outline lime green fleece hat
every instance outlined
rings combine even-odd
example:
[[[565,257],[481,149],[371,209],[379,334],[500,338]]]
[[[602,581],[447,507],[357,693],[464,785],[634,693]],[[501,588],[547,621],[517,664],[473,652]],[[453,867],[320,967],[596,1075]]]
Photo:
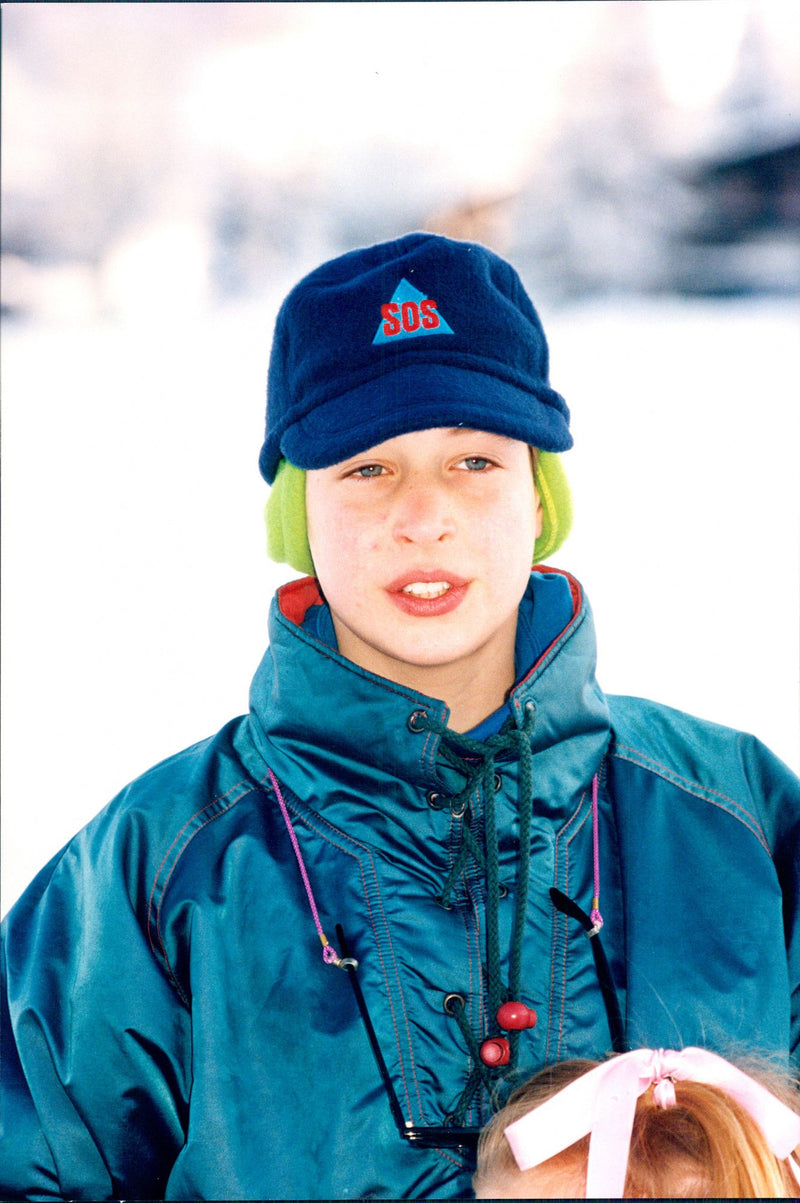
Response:
[[[265,513],[268,555],[277,562],[288,564],[300,573],[314,576],[315,572],[307,535],[306,504],[305,498],[306,472],[283,458],[280,463],[266,503]],[[559,454],[541,451],[537,454],[534,478],[543,513],[542,530],[533,549],[532,563],[537,564],[552,555],[565,541],[572,526],[572,502],[570,489]]]

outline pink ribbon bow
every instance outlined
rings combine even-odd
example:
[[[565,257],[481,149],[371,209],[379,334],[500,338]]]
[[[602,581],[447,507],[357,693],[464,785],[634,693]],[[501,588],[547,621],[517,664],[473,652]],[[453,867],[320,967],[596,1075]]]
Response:
[[[520,1171],[531,1169],[571,1146],[587,1134],[591,1134],[588,1160],[586,1198],[622,1198],[637,1099],[653,1084],[655,1103],[665,1108],[675,1104],[674,1081],[689,1080],[715,1086],[736,1100],[758,1124],[773,1154],[781,1160],[788,1158],[793,1172],[800,1185],[800,1171],[790,1155],[800,1142],[800,1117],[757,1081],[717,1055],[692,1046],[681,1051],[640,1049],[621,1055],[595,1067],[504,1130]]]

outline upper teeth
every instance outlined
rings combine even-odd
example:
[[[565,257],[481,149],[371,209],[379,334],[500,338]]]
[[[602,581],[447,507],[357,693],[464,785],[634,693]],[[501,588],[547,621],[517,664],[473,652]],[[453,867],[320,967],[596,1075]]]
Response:
[[[450,583],[443,581],[437,582],[414,582],[402,588],[402,592],[408,594],[418,597],[432,599],[442,595],[451,588]]]

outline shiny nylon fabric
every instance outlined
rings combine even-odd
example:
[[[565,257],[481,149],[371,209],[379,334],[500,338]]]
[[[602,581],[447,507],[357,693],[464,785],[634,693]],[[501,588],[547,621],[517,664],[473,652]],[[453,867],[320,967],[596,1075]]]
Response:
[[[45,867],[4,924],[8,1010],[4,1017],[0,1195],[86,1198],[233,1198],[465,1197],[470,1169],[456,1152],[411,1148],[399,1139],[345,973],[325,964],[290,843],[266,776],[268,764],[280,781],[327,933],[342,923],[404,1116],[418,1124],[438,1124],[460,1094],[470,1068],[460,1033],[441,1007],[445,992],[463,992],[474,1031],[491,1032],[482,977],[485,883],[471,864],[447,912],[434,902],[459,845],[458,819],[428,806],[427,790],[458,791],[464,778],[442,762],[435,735],[409,731],[407,718],[420,707],[442,722],[444,706],[358,669],[302,631],[297,618],[316,595],[312,582],[285,588],[270,615],[271,644],[253,683],[250,715],[143,775]],[[569,1056],[603,1056],[610,1038],[587,939],[549,903],[553,884],[587,908],[592,893],[590,779],[599,770],[603,933],[632,1045],[706,1044],[729,1056],[737,1047],[785,1053],[797,1039],[797,1017],[790,1014],[790,982],[798,982],[796,943],[789,968],[781,918],[781,888],[797,898],[799,804],[792,774],[753,739],[637,699],[607,699],[594,681],[594,639],[588,606],[577,583],[567,580],[575,602],[572,620],[511,697],[517,725],[529,700],[536,708],[530,898],[522,962],[523,1001],[537,1010],[540,1023],[520,1037],[521,1073]],[[514,883],[518,859],[518,763],[506,761],[496,799],[501,881]],[[500,905],[500,948],[508,956],[513,898]],[[487,1117],[490,1100],[479,1097],[470,1122]],[[789,913],[789,939],[800,939],[800,927]],[[534,606],[538,572],[523,605]],[[483,798],[475,796],[475,822],[482,822]]]

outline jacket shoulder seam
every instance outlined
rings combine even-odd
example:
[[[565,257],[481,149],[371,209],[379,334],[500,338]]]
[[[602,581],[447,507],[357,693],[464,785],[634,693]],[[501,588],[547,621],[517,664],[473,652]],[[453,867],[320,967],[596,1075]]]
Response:
[[[181,827],[167,850],[154,876],[148,899],[147,912],[147,931],[151,950],[157,959],[162,960],[170,981],[184,1003],[188,1005],[189,1001],[172,967],[162,935],[161,916],[164,899],[172,877],[181,858],[196,835],[213,821],[225,814],[238,802],[266,782],[267,775],[255,784],[250,778],[241,780],[193,814]]]
[[[631,745],[617,744],[611,753],[614,757],[637,765],[647,771],[653,772],[686,792],[723,810],[748,828],[771,858],[772,853],[768,842],[758,819],[742,804],[723,792],[684,776],[673,769]]]

